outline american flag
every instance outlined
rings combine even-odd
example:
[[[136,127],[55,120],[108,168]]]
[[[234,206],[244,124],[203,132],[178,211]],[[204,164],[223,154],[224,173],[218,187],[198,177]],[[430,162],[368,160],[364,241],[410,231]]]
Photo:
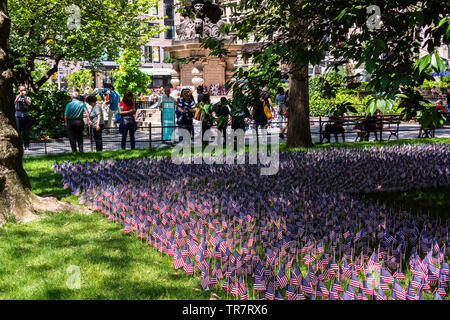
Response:
[[[379,271],[381,268],[381,264],[379,263],[378,256],[373,252],[368,262],[368,268],[370,272]]]
[[[288,284],[288,280],[286,275],[285,272],[285,267],[283,266],[279,271],[277,277],[277,288],[282,289]]]
[[[187,257],[184,265],[183,270],[188,274],[193,274],[195,271],[195,262],[194,260],[191,264],[189,257]]]
[[[382,288],[381,289],[381,285],[376,293],[376,296],[377,300],[387,300],[387,298]]]
[[[269,285],[267,288],[265,295],[265,298],[268,300],[274,300],[275,296],[274,295],[274,290],[273,286]]]
[[[394,274],[393,277],[396,278],[396,279],[401,281],[406,279],[400,268],[400,266]]]
[[[390,289],[388,285],[384,282],[383,278],[380,278],[380,280],[379,287],[384,291],[390,291]]]
[[[329,293],[328,289],[326,287],[323,282],[319,280],[318,285],[318,287],[323,295],[327,297],[328,297]]]
[[[310,282],[305,278],[303,278],[301,284],[300,288],[302,293],[311,294],[313,293],[313,288]]]
[[[380,276],[383,280],[385,283],[390,284],[394,284],[394,278],[387,269],[383,268],[382,269],[380,273]]]
[[[399,284],[397,280],[396,279],[393,285],[393,294],[395,293],[398,299],[401,300],[406,300],[406,292],[404,288]]]
[[[248,295],[248,291],[246,287],[245,287],[243,292],[241,296],[241,300],[248,300],[249,296]]]
[[[350,284],[354,289],[355,287],[355,289],[360,287],[361,285],[360,281],[359,280],[355,274],[352,274],[350,280]]]
[[[184,267],[184,260],[182,255],[180,251],[177,250],[179,249],[175,249],[174,258],[174,268],[177,269]]]
[[[254,283],[253,287],[255,291],[266,291],[266,286],[265,281],[260,278],[256,276],[255,275]]]
[[[415,293],[413,287],[411,283],[411,281],[409,281],[409,282],[406,294],[406,299],[409,300],[418,300],[418,296]]]

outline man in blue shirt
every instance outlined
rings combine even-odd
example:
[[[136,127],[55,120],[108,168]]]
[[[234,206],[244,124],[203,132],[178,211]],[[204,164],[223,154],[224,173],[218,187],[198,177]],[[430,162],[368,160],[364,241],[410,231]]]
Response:
[[[116,126],[116,124],[114,121],[117,112],[119,108],[120,99],[120,95],[116,92],[114,86],[110,86],[109,97],[109,104],[106,100],[103,106],[106,108],[106,105],[109,105],[108,114],[108,120],[106,126],[107,128],[111,128],[112,126]]]
[[[65,114],[65,120],[67,124],[68,135],[72,151],[73,152],[77,152],[77,143],[78,145],[78,150],[83,153],[83,136],[84,126],[83,115],[85,114],[87,118],[89,126],[92,126],[92,121],[91,123],[89,112],[82,97],[80,95],[79,91],[77,91],[72,94],[73,101],[66,105]]]

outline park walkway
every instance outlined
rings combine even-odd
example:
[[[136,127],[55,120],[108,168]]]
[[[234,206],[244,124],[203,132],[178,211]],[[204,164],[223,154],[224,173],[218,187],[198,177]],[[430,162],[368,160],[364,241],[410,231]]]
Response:
[[[49,154],[71,153],[71,149],[68,139],[61,139],[48,142],[32,142],[29,150],[25,150],[24,154],[30,156]],[[113,151],[121,149],[121,136],[118,132],[118,129],[104,130],[103,141],[103,145],[104,151]],[[404,122],[400,124],[399,139],[417,139],[419,131],[419,125],[416,123],[408,123]],[[144,130],[139,129],[136,133],[136,149],[145,149],[150,147],[150,137],[148,129]],[[152,147],[164,147],[168,145],[161,142],[161,128],[154,128],[152,131]],[[319,125],[316,120],[311,127],[312,137],[314,143],[319,143],[320,139],[319,132]],[[442,129],[436,129],[435,134],[436,138],[450,137],[450,130]],[[95,145],[92,144],[90,139],[86,136],[84,150],[86,152],[95,151]],[[346,142],[351,142],[355,141],[356,133],[348,133],[346,136]],[[278,136],[279,132],[279,128],[270,128],[268,133]],[[250,143],[251,131],[246,131],[246,143]],[[200,135],[200,128],[196,126],[195,134]],[[127,149],[131,148],[127,139]],[[387,139],[388,135],[384,134],[383,139]],[[373,134],[369,140],[374,140]],[[339,142],[342,142],[339,135]],[[331,141],[334,142],[334,136]]]

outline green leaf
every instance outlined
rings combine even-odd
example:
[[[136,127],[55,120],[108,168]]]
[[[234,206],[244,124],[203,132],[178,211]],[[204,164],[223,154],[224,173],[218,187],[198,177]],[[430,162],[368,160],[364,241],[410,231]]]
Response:
[[[345,14],[347,12],[347,8],[343,9],[340,13],[337,18],[338,20],[342,20],[341,19]]]
[[[439,28],[446,23],[449,18],[449,16],[447,16],[442,19],[440,21],[437,27],[438,28]]]
[[[380,81],[380,85],[382,90],[384,91],[386,88],[389,82],[389,80],[388,76],[384,75],[383,75]]]
[[[419,60],[419,73],[422,73],[423,70],[429,67],[431,59],[431,55],[429,54],[427,54]]]

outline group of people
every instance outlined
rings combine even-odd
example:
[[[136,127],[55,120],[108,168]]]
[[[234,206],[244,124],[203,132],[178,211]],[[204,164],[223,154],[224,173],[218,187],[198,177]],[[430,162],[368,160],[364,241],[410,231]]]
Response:
[[[83,134],[85,127],[83,116],[86,115],[87,123],[92,133],[96,148],[96,151],[103,151],[103,142],[102,133],[105,127],[104,113],[103,108],[108,115],[107,127],[110,128],[116,123],[119,127],[119,131],[122,135],[121,147],[125,150],[127,137],[129,134],[130,138],[131,149],[135,149],[135,133],[137,126],[134,116],[136,112],[133,94],[129,91],[125,93],[121,101],[120,96],[116,91],[112,85],[106,94],[102,105],[100,106],[96,94],[91,94],[85,97],[80,94],[77,90],[72,93],[72,101],[68,103],[65,109],[65,120],[67,127],[68,136],[72,152],[83,152]],[[88,106],[91,107],[89,111]]]
[[[176,121],[179,128],[184,129],[191,133],[192,138],[194,134],[193,122],[194,117],[197,112],[197,120],[201,122],[202,131],[202,135],[213,126],[216,121],[218,130],[222,135],[224,144],[226,141],[226,132],[230,116],[233,130],[240,129],[245,129],[245,121],[239,121],[243,117],[249,116],[259,128],[266,128],[275,121],[277,125],[281,130],[280,137],[283,138],[287,129],[288,105],[288,92],[285,92],[283,88],[279,88],[275,98],[275,104],[273,104],[268,88],[264,86],[260,97],[254,101],[254,105],[248,110],[248,114],[240,115],[234,115],[230,113],[228,98],[222,97],[219,103],[211,105],[211,93],[202,86],[197,87],[197,104],[189,88],[181,90],[181,97],[177,100],[176,117]]]
[[[382,120],[383,113],[378,108],[373,114],[367,115],[363,118],[357,120],[355,123],[351,122],[346,122],[346,117],[348,116],[345,112],[341,115],[333,114],[329,116],[329,123],[325,124],[324,136],[327,140],[331,142],[330,137],[333,133],[336,143],[340,142],[338,136],[340,134],[342,137],[342,141],[346,143],[345,136],[345,124],[354,124],[354,129],[359,130],[358,137],[361,141],[369,141],[370,137],[370,132],[374,134],[375,141],[378,141],[378,137],[377,132],[380,131],[383,125]]]
[[[270,125],[274,125],[280,128],[280,138],[284,139],[287,128],[288,111],[289,99],[289,92],[284,90],[282,87],[278,88],[277,93],[275,97],[275,104],[273,104],[270,93],[268,87],[264,87],[262,90],[262,94],[260,100],[261,103],[256,102],[250,111],[253,120],[256,126],[262,128],[266,128]]]
[[[128,134],[130,138],[131,149],[135,149],[135,132],[138,126],[135,119],[136,111],[133,94],[129,91],[125,93],[122,100],[112,85],[105,93],[101,107],[97,100],[95,93],[82,96],[78,90],[72,93],[72,101],[65,107],[65,118],[70,145],[73,152],[79,151],[83,153],[83,135],[85,123],[82,117],[86,116],[88,125],[92,133],[97,151],[103,151],[103,144],[102,133],[105,127],[110,128],[117,125],[122,136],[121,147],[125,150]],[[198,86],[196,103],[190,89],[182,89],[179,98],[174,98],[170,88],[164,88],[164,94],[153,98],[155,102],[155,107],[161,108],[165,102],[173,102],[176,106],[176,122],[179,127],[188,130],[192,136],[194,132],[193,125],[194,115],[197,108],[201,109],[199,118],[202,124],[202,134],[211,128],[215,120],[219,119],[218,129],[223,135],[225,142],[228,119],[231,114],[228,105],[228,100],[224,97],[213,108],[205,107],[211,105],[210,92],[205,90],[204,86]],[[248,114],[256,126],[266,128],[274,119],[281,130],[279,138],[284,138],[287,126],[289,99],[289,93],[280,87],[275,97],[274,105],[268,88],[264,86],[259,100],[248,110]],[[29,113],[32,100],[28,95],[25,86],[21,85],[15,99],[15,111],[16,125],[19,132],[23,137],[24,149],[28,149],[30,144],[30,118]],[[333,134],[338,143],[338,134],[342,134],[342,139],[345,143],[344,115],[330,117],[330,122],[324,130],[327,135]],[[358,124],[364,132],[373,132],[377,141],[377,129],[380,125],[379,118],[382,114],[378,109],[375,114],[368,117]],[[447,107],[443,105],[442,100],[437,100],[436,109],[444,112],[450,112],[450,87],[447,87]],[[235,125],[239,119],[232,119],[232,125],[233,129],[241,128],[241,125]],[[108,120],[105,125],[102,107],[108,115]],[[247,114],[240,117],[246,117]]]

